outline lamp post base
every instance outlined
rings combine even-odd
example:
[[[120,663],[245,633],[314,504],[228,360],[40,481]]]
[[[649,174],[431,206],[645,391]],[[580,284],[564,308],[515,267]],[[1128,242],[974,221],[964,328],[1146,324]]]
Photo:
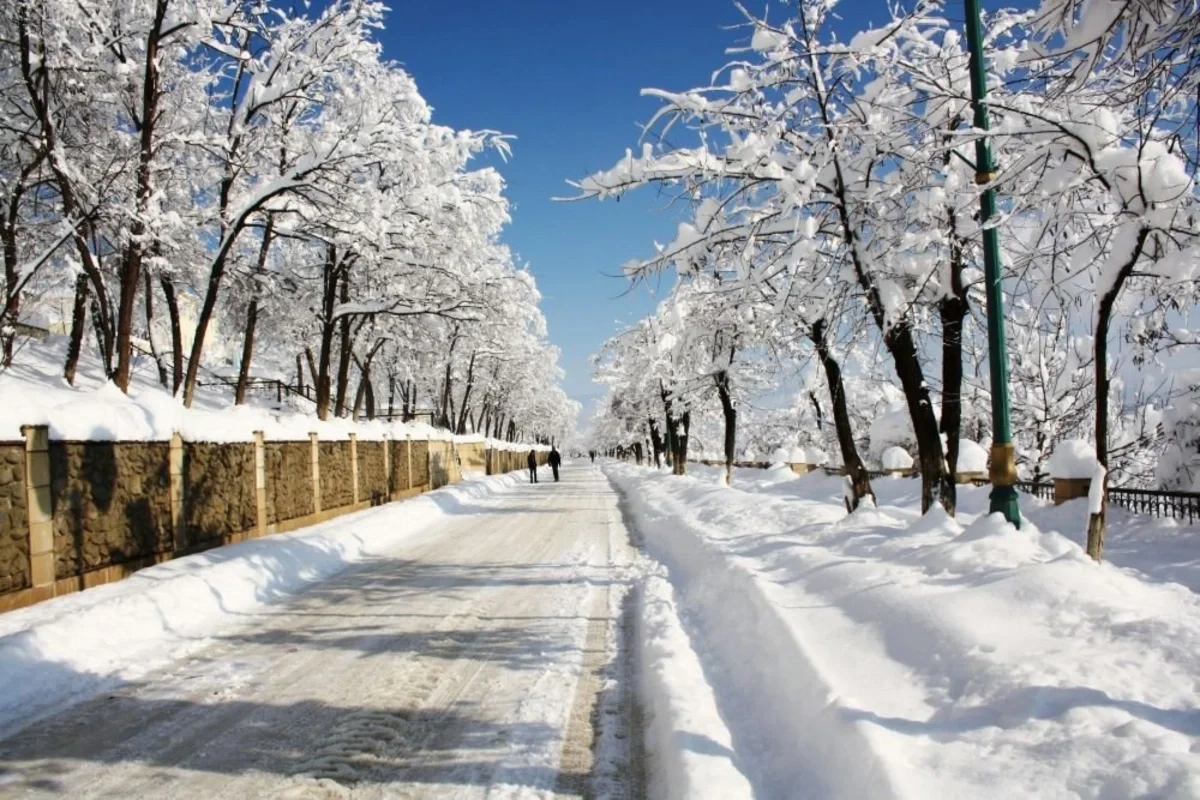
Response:
[[[1000,513],[1004,515],[1005,519],[1015,527],[1020,528],[1021,520],[1018,503],[1018,494],[1014,486],[1008,485],[994,485],[990,494],[990,513]]]

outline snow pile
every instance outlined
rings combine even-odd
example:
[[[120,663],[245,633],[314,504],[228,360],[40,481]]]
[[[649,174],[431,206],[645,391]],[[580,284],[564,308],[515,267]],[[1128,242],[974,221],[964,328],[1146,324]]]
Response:
[[[402,516],[390,503],[295,532],[230,545],[141,570],[125,580],[54,599],[0,616],[0,724],[1,736],[41,714],[125,680],[129,681],[204,645],[215,632],[237,622],[240,615],[287,596],[359,562],[378,557],[470,499],[483,499],[524,480],[517,474],[470,479],[405,502]]]
[[[876,489],[880,504],[844,513],[839,479],[811,474],[785,488],[722,489],[705,481],[658,475],[616,464],[604,467],[623,492],[648,552],[665,564],[692,652],[677,660],[698,659],[719,713],[729,731],[734,760],[758,797],[794,797],[797,785],[813,797],[1198,797],[1200,789],[1200,598],[1186,587],[1109,564],[1096,565],[1066,536],[1030,521],[1059,521],[1078,538],[1086,509],[1080,500],[1071,513],[1030,500],[1031,512],[1019,531],[998,517],[961,513],[956,521],[939,510],[921,517],[909,482],[887,482]],[[987,509],[986,489],[962,487],[962,508]],[[1113,515],[1110,541],[1124,538],[1127,517]]]
[[[800,446],[792,447],[788,456],[788,462],[795,464],[804,464],[809,463],[807,460],[807,452],[805,448]]]
[[[773,453],[771,459],[772,464],[786,464],[790,463],[790,454],[787,448],[779,447]]]
[[[981,445],[974,441],[967,439],[960,439],[957,463],[957,471],[961,473],[986,473],[988,469],[988,453]]]
[[[890,447],[882,453],[881,460],[883,469],[888,470],[904,470],[911,469],[914,462],[912,457],[907,451],[900,447]]]
[[[1058,479],[1091,479],[1095,473],[1097,461],[1094,447],[1089,443],[1081,440],[1069,439],[1061,442],[1056,446],[1047,463],[1051,477]]]

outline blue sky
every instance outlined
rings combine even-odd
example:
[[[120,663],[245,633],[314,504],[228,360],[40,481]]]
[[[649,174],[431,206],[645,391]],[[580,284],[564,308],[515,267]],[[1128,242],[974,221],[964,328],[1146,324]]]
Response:
[[[637,147],[640,128],[659,106],[656,101],[638,96],[642,87],[685,89],[705,84],[713,70],[726,62],[725,48],[748,39],[748,32],[724,28],[742,20],[731,0],[615,0],[607,3],[473,0],[396,0],[382,37],[386,56],[405,65],[432,106],[437,122],[461,128],[491,128],[515,135],[513,159],[499,166],[508,181],[508,195],[514,204],[513,221],[504,238],[521,259],[529,263],[541,290],[551,338],[562,350],[568,393],[587,404],[601,389],[591,383],[589,357],[620,323],[643,317],[656,302],[644,286],[626,295],[627,284],[614,276],[625,261],[652,253],[652,242],[672,240],[678,219],[663,198],[645,190],[614,202],[555,203],[550,198],[572,193],[565,181],[613,165],[627,147]],[[882,20],[885,6],[870,3]],[[852,0],[855,7],[869,6],[867,0]],[[772,16],[784,10],[773,2]]]

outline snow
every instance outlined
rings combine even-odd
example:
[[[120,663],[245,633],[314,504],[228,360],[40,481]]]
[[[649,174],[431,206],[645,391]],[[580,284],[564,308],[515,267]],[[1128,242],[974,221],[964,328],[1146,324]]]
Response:
[[[907,451],[900,447],[893,446],[888,448],[882,453],[881,462],[884,470],[904,470],[912,468],[914,462],[912,457]]]
[[[1076,439],[1067,439],[1058,444],[1048,460],[1048,467],[1051,477],[1058,479],[1089,479],[1093,477],[1097,463],[1095,449],[1090,443]]]
[[[820,466],[826,464],[829,460],[828,454],[822,449],[814,447],[805,448],[805,453],[803,462],[809,465]]]
[[[249,611],[288,596],[360,562],[379,556],[446,514],[460,514],[463,501],[488,497],[524,480],[520,472],[484,478],[473,478],[403,503],[403,515],[395,514],[396,504],[388,504],[294,532],[222,547],[141,570],[125,580],[47,601],[0,616],[0,673],[6,677],[0,688],[0,733],[8,732],[34,718],[118,682],[136,679],[169,661],[176,660],[208,644],[211,636]]]
[[[661,569],[646,577],[640,586],[638,629],[640,692],[645,722],[644,745],[649,766],[649,795],[659,798],[716,797],[734,799],[752,797],[751,786],[734,761],[731,736],[722,718],[704,671],[679,618],[673,590]]]
[[[974,441],[967,439],[960,439],[957,463],[957,471],[963,473],[986,473],[988,469],[988,453],[981,445]]]
[[[790,458],[790,451],[786,448],[780,447],[773,451],[771,461],[774,464],[786,464],[791,463]]]
[[[1089,487],[1088,496],[1088,506],[1089,514],[1094,516],[1100,514],[1104,511],[1104,490],[1107,473],[1106,469],[1097,461],[1094,465],[1094,470]]]
[[[841,479],[813,473],[786,484],[770,485],[739,469],[732,489],[714,486],[699,467],[694,477],[669,477],[617,463],[604,468],[621,491],[648,553],[663,564],[691,650],[674,659],[681,665],[697,657],[706,682],[694,694],[714,698],[736,763],[756,797],[795,797],[798,785],[810,797],[1200,797],[1200,598],[1178,579],[1200,589],[1200,568],[1162,555],[1161,540],[1177,525],[1140,522],[1114,508],[1109,531],[1115,558],[1147,568],[1092,563],[1078,544],[1087,514],[1083,499],[1056,508],[1022,495],[1024,522],[1019,531],[987,511],[987,488],[961,487],[958,519],[937,510],[920,516],[918,483],[896,480],[875,486],[879,502],[847,515],[841,505]],[[1180,543],[1197,541],[1194,527]]]

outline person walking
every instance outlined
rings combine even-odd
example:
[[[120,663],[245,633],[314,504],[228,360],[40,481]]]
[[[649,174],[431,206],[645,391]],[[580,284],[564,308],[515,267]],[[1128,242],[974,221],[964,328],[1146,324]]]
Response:
[[[527,459],[527,463],[530,473],[530,483],[538,483],[537,474],[537,459],[535,451],[532,448],[529,452]]]
[[[553,445],[548,458],[548,462],[551,467],[554,481],[559,482],[559,468],[561,464],[561,455]]]
[[[588,452],[591,460],[591,463],[595,464],[596,451],[592,450]]]

